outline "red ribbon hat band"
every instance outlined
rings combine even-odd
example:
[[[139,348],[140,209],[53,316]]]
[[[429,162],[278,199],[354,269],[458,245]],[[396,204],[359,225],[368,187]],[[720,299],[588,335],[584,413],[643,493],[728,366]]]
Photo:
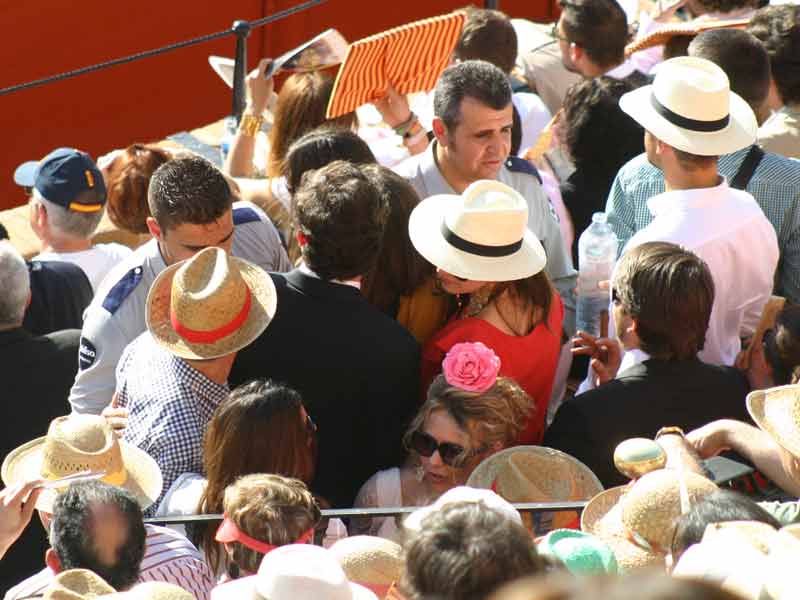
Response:
[[[251,549],[262,554],[266,554],[279,547],[255,539],[242,532],[232,520],[226,514],[215,535],[215,541],[226,543],[238,542]],[[311,528],[302,534],[297,540],[291,543],[298,544],[303,544],[308,542],[312,537],[315,529]]]
[[[239,313],[230,321],[217,328],[210,330],[197,330],[187,327],[180,322],[173,306],[170,309],[170,322],[175,332],[188,342],[212,344],[227,336],[232,334],[238,330],[246,321],[252,305],[252,295],[249,287],[246,287],[246,292],[245,301]]]

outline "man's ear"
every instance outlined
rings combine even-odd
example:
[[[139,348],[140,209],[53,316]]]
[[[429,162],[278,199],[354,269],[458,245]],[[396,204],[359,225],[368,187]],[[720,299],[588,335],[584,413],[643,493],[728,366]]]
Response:
[[[446,147],[448,144],[448,140],[447,129],[443,121],[439,117],[435,117],[432,121],[432,130],[436,138],[443,147]]]
[[[57,574],[62,571],[61,563],[59,558],[56,553],[52,548],[48,548],[45,554],[45,562],[48,568],[50,568],[53,572]]]
[[[147,217],[146,222],[147,227],[151,235],[158,240],[162,241],[163,234],[161,229],[156,220],[152,217]]]
[[[570,42],[568,49],[570,59],[572,63],[576,66],[580,68],[582,64],[585,54],[584,49],[574,42]]]

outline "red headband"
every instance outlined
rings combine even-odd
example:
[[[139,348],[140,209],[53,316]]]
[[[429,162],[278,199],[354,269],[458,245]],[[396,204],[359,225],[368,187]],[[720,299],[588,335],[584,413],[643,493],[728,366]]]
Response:
[[[215,535],[215,541],[226,543],[238,542],[251,549],[262,554],[266,554],[279,547],[255,539],[242,532],[232,520],[226,514]],[[302,534],[297,540],[291,543],[300,544],[306,543],[312,538],[314,531],[313,527]]]

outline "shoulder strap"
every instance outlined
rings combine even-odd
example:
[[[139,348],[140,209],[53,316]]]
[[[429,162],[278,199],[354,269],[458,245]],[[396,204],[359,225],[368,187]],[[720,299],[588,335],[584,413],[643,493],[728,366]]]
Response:
[[[731,180],[730,185],[733,189],[745,190],[754,173],[765,153],[758,145],[753,144],[745,157],[736,174]]]

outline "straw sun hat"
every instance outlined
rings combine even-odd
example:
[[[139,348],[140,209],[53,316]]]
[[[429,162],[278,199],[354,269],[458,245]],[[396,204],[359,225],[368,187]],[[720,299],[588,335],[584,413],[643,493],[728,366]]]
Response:
[[[621,572],[652,566],[664,566],[664,558],[671,545],[676,520],[682,513],[680,474],[676,471],[663,469],[645,474],[631,485],[612,488],[599,494],[590,500],[581,515],[581,529],[597,536],[613,548]],[[688,472],[682,474],[685,485],[686,497],[691,505],[718,489],[711,481],[699,475]]]
[[[588,500],[603,490],[602,484],[588,467],[573,457],[558,450],[540,446],[517,446],[502,450],[484,459],[470,475],[466,485],[480,488],[493,489],[506,500],[513,503],[530,502],[548,502]],[[555,513],[552,528],[564,527],[570,522],[576,520],[576,514],[571,511]]]
[[[461,195],[441,194],[428,197],[414,208],[409,221],[409,235],[414,246],[425,259],[441,269],[455,276],[477,281],[512,281],[526,278],[539,272],[545,267],[546,257],[541,244],[527,227],[528,207],[525,199],[511,187],[495,180],[479,180],[469,185]]]
[[[148,329],[155,340],[175,355],[190,359],[209,359],[221,357],[245,347],[263,332],[275,314],[277,301],[274,285],[268,274],[261,268],[244,260],[230,256],[218,247],[208,247],[189,259],[170,266],[160,273],[151,287],[146,304],[146,320]]]
[[[129,491],[144,510],[158,498],[162,488],[162,476],[157,463],[144,451],[117,438],[105,418],[97,415],[85,415],[75,414],[54,419],[50,424],[47,435],[28,442],[10,452],[3,462],[1,471],[2,479],[7,486],[23,480],[40,477],[46,480],[56,479],[86,470],[107,472],[102,481]],[[60,490],[52,489],[43,489],[35,508],[52,514],[53,501]]]
[[[620,97],[620,108],[657,138],[679,150],[702,156],[717,156],[733,152],[753,144],[756,140],[757,124],[754,113],[744,99],[730,91],[729,79],[720,67],[708,60],[692,57],[678,57],[664,62],[660,65],[652,85],[643,86]]]
[[[764,390],[757,390],[749,393],[746,399],[747,408],[751,416],[760,429],[768,433],[773,439],[794,456],[800,458],[800,385],[787,385]]]
[[[44,600],[81,600],[99,597],[115,593],[115,591],[103,578],[88,569],[70,569],[59,573],[55,576],[44,592],[43,596]]]
[[[402,549],[400,545],[392,541],[378,537],[363,535],[345,537],[333,544],[329,550],[338,560],[348,580],[366,587],[374,592],[380,597],[384,597],[393,583],[399,579],[403,564]]]

